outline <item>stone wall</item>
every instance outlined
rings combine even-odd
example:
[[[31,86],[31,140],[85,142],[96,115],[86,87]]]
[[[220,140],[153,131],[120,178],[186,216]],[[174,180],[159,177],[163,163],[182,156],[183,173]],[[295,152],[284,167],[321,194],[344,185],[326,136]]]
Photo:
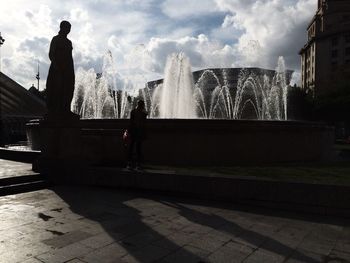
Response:
[[[333,128],[317,123],[273,121],[210,120],[152,119],[147,121],[148,135],[143,148],[145,162],[152,164],[181,165],[225,165],[290,163],[297,162],[315,162],[328,160],[332,159],[332,151],[334,136]],[[41,149],[43,157],[59,163],[60,161],[78,165],[126,165],[126,150],[123,144],[122,135],[128,124],[128,120],[81,120],[76,122],[57,124],[43,121],[34,122],[27,124],[28,137],[36,150]]]

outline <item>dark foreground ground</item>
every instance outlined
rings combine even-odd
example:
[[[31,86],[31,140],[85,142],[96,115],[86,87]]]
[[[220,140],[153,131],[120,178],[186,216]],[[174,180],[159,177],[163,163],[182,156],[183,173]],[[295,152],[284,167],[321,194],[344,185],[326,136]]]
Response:
[[[0,262],[10,263],[15,262],[37,263],[44,262],[89,262],[94,263],[125,262],[278,262],[350,262],[350,222],[344,219],[297,214],[215,202],[181,198],[174,198],[137,192],[124,192],[103,188],[71,187],[61,186],[32,192],[0,197]]]
[[[152,194],[148,192],[122,191],[114,189],[91,187],[52,186],[51,188],[13,195],[0,196],[0,262],[13,263],[68,262],[72,263],[85,262],[97,263],[120,262],[193,262],[197,263],[216,262],[350,262],[350,220],[340,218],[298,213],[285,212],[280,209],[257,208],[252,206],[241,206],[220,202]],[[25,176],[37,176],[31,170],[31,164],[0,160],[0,182],[10,178]],[[192,168],[186,172],[197,174]],[[255,173],[260,174],[261,169]]]

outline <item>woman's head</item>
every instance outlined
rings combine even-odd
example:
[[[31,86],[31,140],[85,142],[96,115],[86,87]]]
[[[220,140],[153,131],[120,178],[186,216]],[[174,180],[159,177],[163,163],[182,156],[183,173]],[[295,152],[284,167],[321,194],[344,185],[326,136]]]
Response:
[[[146,108],[145,107],[145,104],[143,100],[138,100],[137,104],[137,108],[142,109]]]

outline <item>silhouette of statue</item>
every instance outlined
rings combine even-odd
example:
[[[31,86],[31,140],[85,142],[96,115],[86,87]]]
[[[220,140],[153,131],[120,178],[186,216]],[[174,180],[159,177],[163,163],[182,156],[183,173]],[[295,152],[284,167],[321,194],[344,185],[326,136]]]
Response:
[[[58,35],[54,36],[50,44],[49,57],[51,61],[46,85],[47,91],[47,105],[49,118],[77,118],[78,116],[70,111],[70,107],[74,91],[75,77],[73,60],[72,55],[72,42],[67,37],[71,28],[71,24],[67,21],[62,21],[60,24],[60,30]]]

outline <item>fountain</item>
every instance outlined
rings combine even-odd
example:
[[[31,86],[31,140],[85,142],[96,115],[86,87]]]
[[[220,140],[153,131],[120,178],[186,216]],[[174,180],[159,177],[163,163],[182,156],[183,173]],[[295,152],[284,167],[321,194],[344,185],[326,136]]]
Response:
[[[287,95],[288,87],[287,74],[283,57],[278,58],[278,64],[272,78],[266,74],[262,75],[257,74],[248,69],[243,68],[240,73],[237,82],[233,84],[228,82],[226,69],[222,70],[223,81],[222,82],[212,69],[204,70],[195,83],[194,82],[190,63],[188,58],[182,53],[178,54],[173,54],[168,57],[164,75],[164,81],[154,87],[147,87],[141,91],[144,100],[150,102],[148,108],[151,118],[180,118],[191,119],[195,118],[206,119],[242,119],[251,118],[259,120],[287,120]],[[253,109],[254,116],[248,117],[246,113],[248,108]]]
[[[271,77],[265,74],[260,75],[243,68],[234,87],[227,80],[227,72],[222,70],[223,81],[220,80],[213,70],[204,70],[195,83],[189,59],[182,53],[170,55],[167,60],[164,75],[164,82],[152,88],[148,87],[141,89],[141,96],[145,102],[151,118],[174,119],[239,119],[276,120],[287,120],[287,101],[288,81],[283,57],[279,57],[277,66],[274,75]],[[123,80],[114,67],[112,55],[109,51],[104,57],[102,72],[97,74],[93,69],[87,71],[79,69],[77,73],[76,87],[72,104],[72,111],[78,114],[84,119],[119,119],[128,118],[134,103],[126,90],[132,90],[132,84]],[[246,114],[250,110],[254,114]]]
[[[144,144],[145,162],[158,164],[207,165],[261,164],[272,163],[301,162],[327,160],[331,156],[333,140],[333,129],[322,124],[291,121],[287,121],[287,94],[289,78],[286,73],[283,57],[278,58],[276,70],[258,74],[252,69],[241,69],[237,80],[233,84],[229,71],[221,70],[221,77],[213,70],[205,70],[199,77],[193,77],[189,59],[182,53],[168,56],[163,83],[140,89],[140,96],[144,97],[150,118],[147,123],[149,137]],[[98,74],[93,70],[77,72],[76,89],[71,109],[80,114],[83,119],[77,122],[54,124],[45,121],[28,123],[28,137],[41,142],[32,143],[42,149],[43,155],[53,162],[58,158],[70,168],[76,171],[81,167],[96,165],[122,165],[126,162],[122,138],[123,131],[128,127],[129,110],[133,107],[134,100],[128,92],[133,88],[129,81],[124,81],[114,68],[111,54],[109,52],[104,59],[102,72]],[[42,160],[41,165],[50,162]],[[45,145],[51,145],[48,149]]]

